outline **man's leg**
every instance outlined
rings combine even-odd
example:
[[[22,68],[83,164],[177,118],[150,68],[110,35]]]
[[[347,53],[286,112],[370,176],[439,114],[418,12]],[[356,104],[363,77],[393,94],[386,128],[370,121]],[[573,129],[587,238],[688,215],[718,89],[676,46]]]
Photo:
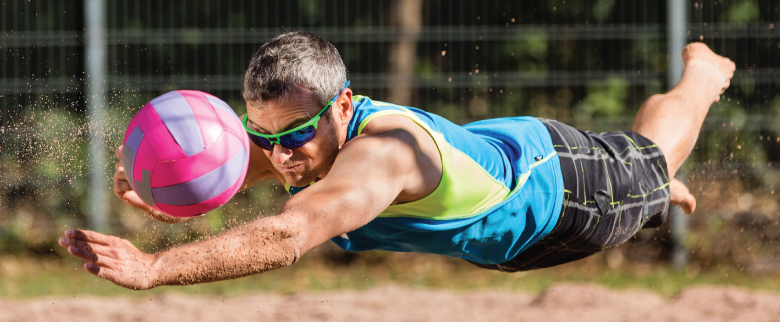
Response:
[[[692,43],[685,47],[682,53],[684,71],[680,82],[668,93],[651,96],[642,106],[638,112],[631,130],[649,139],[659,146],[665,157],[670,178],[674,176],[694,147],[706,115],[711,105],[719,100],[720,95],[729,85],[735,66],[730,60],[714,53],[703,43]],[[686,212],[690,213],[695,206],[695,201],[683,184],[673,178],[671,184],[671,203],[681,205]]]

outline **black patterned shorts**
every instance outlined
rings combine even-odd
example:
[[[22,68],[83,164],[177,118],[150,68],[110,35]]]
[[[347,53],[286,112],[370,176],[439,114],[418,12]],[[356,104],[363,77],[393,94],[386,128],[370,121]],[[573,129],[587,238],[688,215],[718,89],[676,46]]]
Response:
[[[615,247],[625,242],[643,228],[658,227],[666,221],[670,196],[669,181],[665,159],[660,149],[648,139],[634,132],[626,131],[616,131],[599,134],[588,131],[580,131],[557,121],[541,119],[550,132],[555,149],[560,159],[565,188],[562,211],[556,226],[550,234],[509,261],[498,265],[475,264],[481,267],[510,272],[550,267],[580,259],[606,249]]]

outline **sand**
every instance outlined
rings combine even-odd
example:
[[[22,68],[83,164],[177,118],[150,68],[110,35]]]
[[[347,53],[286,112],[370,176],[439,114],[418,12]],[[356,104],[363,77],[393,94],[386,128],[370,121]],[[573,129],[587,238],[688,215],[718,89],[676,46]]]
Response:
[[[314,292],[286,295],[259,293],[235,297],[197,296],[170,293],[141,298],[120,298],[87,296],[38,298],[34,299],[0,301],[0,321],[52,321],[75,320],[110,321],[346,321],[354,322],[411,321],[534,321],[639,321],[780,321],[780,294],[745,290],[740,288],[703,286],[688,289],[672,299],[666,299],[655,293],[640,290],[618,291],[595,285],[556,284],[538,296],[505,291],[452,291],[395,287],[380,287],[365,291],[344,291]]]

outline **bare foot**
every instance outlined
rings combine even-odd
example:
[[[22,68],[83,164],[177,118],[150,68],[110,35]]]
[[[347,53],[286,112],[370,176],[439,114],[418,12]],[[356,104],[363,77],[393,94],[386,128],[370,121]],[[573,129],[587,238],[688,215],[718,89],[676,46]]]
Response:
[[[681,207],[683,211],[687,214],[691,214],[695,210],[696,206],[696,201],[694,197],[690,193],[688,189],[683,183],[676,179],[672,178],[670,183],[671,197],[670,203]]]
[[[729,59],[716,54],[703,43],[690,43],[682,51],[682,58],[684,70],[694,69],[709,76],[710,80],[720,87],[717,94],[712,101],[717,102],[720,98],[720,96],[730,84],[730,80],[733,76],[735,69],[735,64]]]

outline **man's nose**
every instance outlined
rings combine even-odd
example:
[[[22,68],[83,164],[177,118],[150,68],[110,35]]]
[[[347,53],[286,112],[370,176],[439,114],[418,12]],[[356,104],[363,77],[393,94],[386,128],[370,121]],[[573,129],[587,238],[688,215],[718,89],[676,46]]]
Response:
[[[280,144],[274,144],[272,152],[272,161],[276,164],[283,164],[289,159],[290,159],[293,153],[293,150],[284,147]]]

